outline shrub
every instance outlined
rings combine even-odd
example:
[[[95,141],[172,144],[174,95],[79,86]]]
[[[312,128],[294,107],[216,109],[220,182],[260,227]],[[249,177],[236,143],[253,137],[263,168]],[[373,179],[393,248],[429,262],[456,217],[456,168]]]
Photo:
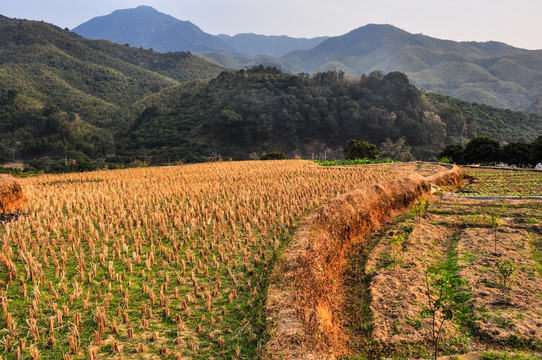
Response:
[[[376,160],[379,156],[379,152],[376,145],[370,143],[366,141],[362,141],[354,139],[350,139],[347,143],[344,149],[343,149],[346,159],[350,160],[357,159],[363,159]]]
[[[288,159],[288,158],[284,153],[280,152],[269,152],[271,153],[266,153],[259,159],[262,160],[281,160]]]

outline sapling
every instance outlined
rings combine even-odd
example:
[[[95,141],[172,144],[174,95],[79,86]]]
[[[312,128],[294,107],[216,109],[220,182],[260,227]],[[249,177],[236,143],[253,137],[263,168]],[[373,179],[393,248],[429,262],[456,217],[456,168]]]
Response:
[[[427,268],[424,273],[424,282],[426,286],[425,294],[428,299],[422,311],[422,315],[427,316],[431,319],[431,327],[429,333],[431,343],[432,341],[434,352],[434,359],[438,359],[439,342],[445,322],[452,320],[459,310],[457,305],[454,300],[454,294],[456,294],[461,286],[466,285],[465,280],[449,272],[441,266],[435,265]]]
[[[504,260],[499,260],[497,263],[497,268],[499,272],[500,278],[500,287],[504,298],[506,302],[510,299],[511,283],[512,283],[513,275],[516,269],[515,263],[514,263],[513,259],[508,259]]]
[[[423,197],[422,196],[416,204],[415,204],[413,209],[415,214],[420,218],[422,216],[428,211],[429,204],[428,200]]]
[[[390,238],[389,242],[392,247],[392,253],[394,265],[394,271],[395,269],[397,264],[401,258],[400,253],[402,249],[405,239],[404,235],[394,235]]]
[[[497,254],[497,249],[498,239],[497,241],[498,228],[502,225],[502,221],[499,219],[495,213],[492,213],[490,217],[490,223],[492,230],[494,234],[494,253]]]

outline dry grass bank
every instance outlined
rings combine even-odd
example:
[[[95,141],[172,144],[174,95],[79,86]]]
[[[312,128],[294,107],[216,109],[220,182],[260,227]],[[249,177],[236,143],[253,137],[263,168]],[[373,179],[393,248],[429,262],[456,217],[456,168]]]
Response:
[[[414,174],[410,177],[388,182],[349,192],[334,199],[307,218],[294,237],[276,266],[270,285],[267,306],[271,337],[267,347],[267,358],[287,359],[322,359],[331,358],[344,352],[344,334],[340,324],[339,314],[342,293],[340,277],[344,269],[346,260],[345,255],[350,247],[362,240],[364,236],[376,229],[395,215],[409,208],[423,195],[431,192],[431,182],[419,174]],[[441,186],[457,184],[462,172],[455,166],[430,176],[431,181]]]

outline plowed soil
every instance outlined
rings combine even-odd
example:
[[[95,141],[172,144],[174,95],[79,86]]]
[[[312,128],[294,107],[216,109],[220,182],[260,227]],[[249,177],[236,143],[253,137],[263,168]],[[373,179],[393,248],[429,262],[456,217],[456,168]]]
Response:
[[[434,199],[425,215],[417,217],[413,214],[402,217],[352,250],[350,266],[345,278],[348,295],[344,304],[345,314],[344,325],[350,337],[348,341],[350,354],[371,358],[394,356],[401,357],[428,357],[433,352],[429,344],[431,319],[423,316],[422,311],[428,302],[425,274],[426,267],[439,263],[445,264],[448,270],[468,283],[459,289],[457,297],[461,310],[452,321],[445,321],[441,349],[444,354],[457,354],[489,349],[523,349],[540,351],[542,344],[542,202],[523,200],[475,200],[458,198]],[[513,262],[514,269],[506,287],[497,265],[506,261]],[[402,246],[394,249],[390,243],[393,235],[405,237]]]

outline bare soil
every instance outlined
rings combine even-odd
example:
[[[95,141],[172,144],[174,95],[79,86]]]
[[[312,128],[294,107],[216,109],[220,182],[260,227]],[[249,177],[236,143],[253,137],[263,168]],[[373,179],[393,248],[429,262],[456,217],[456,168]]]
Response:
[[[421,316],[422,310],[427,303],[427,289],[424,279],[424,271],[429,265],[445,261],[452,262],[457,274],[469,284],[461,289],[470,299],[464,303],[466,321],[449,321],[445,323],[445,339],[441,346],[445,353],[454,354],[497,348],[523,348],[539,350],[542,346],[542,234],[542,205],[541,201],[517,200],[475,200],[458,198],[434,199],[427,214],[420,218],[403,217],[352,250],[350,266],[344,278],[347,291],[344,324],[350,337],[348,341],[351,355],[360,354],[370,358],[385,356],[423,357],[429,355],[431,351],[428,346],[430,319]],[[510,281],[510,291],[505,290],[497,264],[509,259],[513,262],[515,269]],[[407,235],[401,250],[395,252],[389,241],[393,235]],[[409,235],[404,230],[413,227]]]

